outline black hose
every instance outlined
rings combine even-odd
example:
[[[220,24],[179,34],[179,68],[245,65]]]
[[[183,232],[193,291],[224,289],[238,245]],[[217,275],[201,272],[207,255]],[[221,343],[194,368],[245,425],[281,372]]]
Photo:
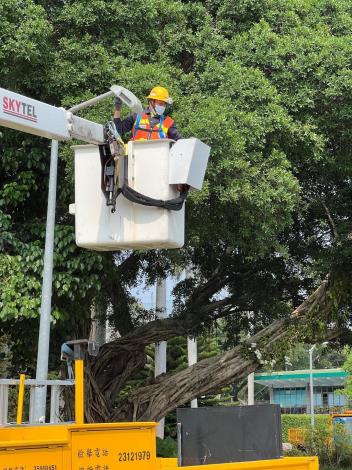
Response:
[[[132,202],[146,206],[164,208],[169,210],[178,211],[182,209],[184,201],[186,200],[189,191],[189,187],[187,187],[181,191],[180,195],[176,198],[165,201],[164,200],[156,199],[146,196],[136,191],[126,184],[121,188],[121,192],[124,197]]]

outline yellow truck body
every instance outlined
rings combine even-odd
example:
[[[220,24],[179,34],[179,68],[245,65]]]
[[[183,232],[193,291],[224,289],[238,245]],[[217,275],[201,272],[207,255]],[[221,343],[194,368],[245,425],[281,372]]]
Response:
[[[243,462],[220,464],[215,464],[187,467],[180,467],[185,470],[277,470],[281,469],[294,470],[319,470],[318,457],[285,457],[280,459],[266,460],[247,462]],[[163,458],[158,458],[157,463],[160,470],[174,470],[177,466],[177,459]]]
[[[0,427],[0,470],[176,470],[178,466],[177,459],[164,458],[156,458],[156,422],[104,423],[84,424],[84,376],[83,360],[76,358],[75,363],[76,378],[75,383],[75,413],[76,423],[66,423],[59,425],[50,425],[46,424],[30,425],[20,424],[22,420],[24,389],[25,381],[23,375],[20,382],[17,419],[17,425],[12,425]],[[277,470],[281,469],[294,470],[319,470],[318,457],[293,457],[272,460],[183,467],[182,470]]]
[[[0,470],[174,470],[178,468],[177,459],[156,458],[156,438],[155,434],[156,422],[136,422],[134,423],[83,424],[5,426],[0,428]],[[186,467],[182,467],[183,470],[276,470],[282,469],[295,470],[318,470],[318,459],[314,457],[288,457],[280,459]]]
[[[110,424],[77,424],[25,426],[27,425],[0,428],[0,470],[112,470],[124,468],[128,470],[147,470],[156,468],[156,454],[155,423],[114,423]]]

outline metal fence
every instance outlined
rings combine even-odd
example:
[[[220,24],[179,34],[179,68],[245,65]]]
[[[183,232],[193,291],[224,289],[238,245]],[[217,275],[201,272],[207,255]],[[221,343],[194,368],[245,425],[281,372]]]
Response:
[[[63,387],[72,386],[75,384],[74,380],[47,380],[25,379],[25,386],[30,386],[29,403],[29,422],[34,423],[34,395],[36,387],[45,387],[46,389],[50,388],[50,423],[58,423],[62,421],[60,411],[62,400],[62,393]],[[19,379],[0,379],[0,424],[3,425],[9,423],[9,387],[19,385]]]

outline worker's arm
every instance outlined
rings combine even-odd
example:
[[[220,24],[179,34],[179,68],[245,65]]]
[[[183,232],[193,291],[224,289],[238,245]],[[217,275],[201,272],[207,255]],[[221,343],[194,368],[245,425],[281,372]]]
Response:
[[[134,113],[128,116],[124,119],[122,120],[120,116],[120,112],[116,111],[115,110],[114,116],[114,120],[113,118],[117,130],[121,136],[126,133],[131,131],[133,127],[137,115]],[[119,114],[119,116],[115,115]]]
[[[115,105],[114,120],[115,125],[118,132],[121,136],[126,133],[131,131],[133,127],[137,115],[135,113],[130,115],[126,118],[122,120],[121,119],[121,115],[122,101],[119,97],[115,97],[114,104]]]
[[[183,138],[181,134],[178,130],[174,122],[173,125],[169,128],[167,137],[169,138],[176,141]]]

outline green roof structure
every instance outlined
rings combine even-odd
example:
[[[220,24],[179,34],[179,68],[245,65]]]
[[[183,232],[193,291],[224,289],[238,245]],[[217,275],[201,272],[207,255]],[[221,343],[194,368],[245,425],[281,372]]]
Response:
[[[310,378],[310,370],[297,370],[295,371],[289,371],[261,373],[255,374],[254,379],[255,383],[274,388],[296,388],[305,387]],[[342,369],[315,369],[313,373],[314,386],[343,386],[348,375],[349,374]]]

